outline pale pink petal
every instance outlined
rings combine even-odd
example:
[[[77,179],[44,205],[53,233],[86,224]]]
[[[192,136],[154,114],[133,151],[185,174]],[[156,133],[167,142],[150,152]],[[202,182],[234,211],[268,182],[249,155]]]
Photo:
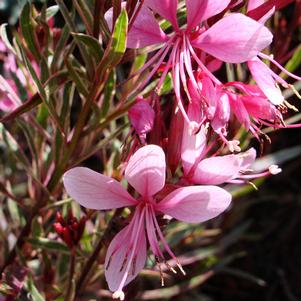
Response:
[[[127,35],[127,48],[140,48],[145,47],[150,45],[162,43],[168,40],[167,36],[161,29],[159,25],[151,11],[147,7],[143,6],[140,10],[133,24],[132,25],[130,30]],[[110,8],[105,14],[105,18],[107,22],[109,28],[112,32],[113,12],[113,8]],[[125,1],[121,5],[125,7]]]
[[[177,10],[178,0],[146,0],[143,2],[155,12],[159,14],[162,17],[170,21],[174,28],[178,28],[177,21]]]
[[[256,56],[260,51],[268,46],[272,41],[273,36],[269,30],[263,25],[255,21],[250,18],[238,13],[234,13],[225,17],[216,23],[192,42],[193,46],[198,48],[225,62],[236,63],[242,63]]]
[[[276,83],[272,75],[271,71],[261,60],[256,57],[255,56],[252,60],[248,61],[248,66],[252,75],[256,82],[259,87],[266,96],[274,105],[278,105],[282,103],[284,101],[284,97],[283,97],[280,89],[276,87]]]
[[[102,210],[131,206],[137,204],[137,201],[131,197],[127,191],[123,188],[119,182],[111,178],[84,167],[77,167],[67,171],[64,175],[63,178],[64,185],[68,194],[81,205],[87,208]]]
[[[228,95],[226,93],[222,93],[215,99],[217,100],[216,104],[215,113],[213,118],[211,122],[211,125],[215,132],[219,133],[220,134],[225,134],[226,130],[227,124],[230,118],[230,112],[231,112],[230,108],[230,104]]]
[[[255,161],[256,157],[256,150],[254,148],[250,148],[250,149],[243,153],[241,153],[238,155],[242,158],[241,167],[242,171],[244,169],[249,169]]]
[[[155,44],[159,44],[167,41],[168,37],[161,29],[153,14],[151,12],[147,7],[143,6],[139,12],[127,36],[127,47],[132,48],[140,48]]]
[[[125,177],[130,184],[143,196],[152,196],[163,188],[165,183],[165,175],[166,169],[165,156],[162,148],[156,145],[148,145],[143,147],[136,151],[129,161],[125,171]]]
[[[185,175],[187,175],[194,164],[199,158],[200,160],[204,152],[206,147],[206,130],[204,126],[195,134],[190,133],[188,122],[184,122],[183,134],[182,139],[181,155],[182,163]],[[199,121],[200,111],[200,107],[196,104],[190,104],[188,108],[188,112],[187,113],[189,118],[193,121]]]
[[[202,22],[215,15],[221,12],[227,7],[230,2],[230,0],[219,1],[215,0],[186,0],[187,14],[187,27],[188,29],[192,29]]]
[[[124,275],[127,267],[128,261],[125,261],[125,258],[130,259],[131,253],[131,248],[133,248],[133,241],[129,238],[135,233],[136,229],[130,224],[119,232],[114,238],[110,244],[106,254],[105,265],[105,275],[109,288],[112,292],[117,291]],[[130,265],[129,272],[125,281],[124,286],[133,280],[143,268],[145,264],[147,254],[146,251],[146,237],[144,227],[140,231],[138,238],[138,244],[137,244],[134,256],[133,261]]]
[[[237,155],[228,155],[224,156],[219,156],[205,159],[199,163],[192,178],[192,181],[197,184],[209,184],[218,185],[226,182],[236,177],[241,169],[241,158]]]
[[[179,220],[190,223],[197,223],[206,221],[215,217],[222,213],[231,203],[231,194],[221,188],[214,186],[191,186],[177,189],[171,193],[158,204],[156,209]]]

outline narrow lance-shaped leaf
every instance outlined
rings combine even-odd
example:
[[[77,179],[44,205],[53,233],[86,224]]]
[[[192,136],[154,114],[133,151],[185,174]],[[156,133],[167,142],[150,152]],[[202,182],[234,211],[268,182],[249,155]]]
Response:
[[[22,33],[23,36],[27,46],[30,51],[38,62],[40,61],[41,57],[40,49],[39,48],[36,35],[35,36],[35,31],[34,27],[32,23],[31,10],[30,4],[31,3],[27,2],[24,7],[21,14],[20,19],[20,25]]]
[[[109,110],[110,106],[111,103],[115,95],[116,91],[116,75],[114,71],[112,71],[107,81],[107,83],[104,89],[104,94],[103,101],[101,109],[101,116],[102,118],[106,116]]]
[[[43,102],[47,108],[53,120],[60,130],[63,135],[65,133],[64,132],[59,120],[58,116],[55,110],[52,105],[49,101],[49,91],[45,90],[41,82],[32,65],[26,55],[23,48],[19,45],[20,47],[22,58],[25,63],[26,66],[32,77],[33,81],[37,88],[41,97]]]
[[[126,12],[127,11],[123,9],[120,14],[116,21],[114,29],[111,40],[109,46],[106,51],[106,52],[102,61],[107,64],[108,64],[112,67],[116,66],[120,61],[126,49],[127,34],[128,22],[128,17]]]
[[[98,40],[88,35],[87,35],[80,33],[72,33],[72,35],[78,43],[82,43],[87,49],[88,53],[92,56],[96,63],[97,64],[99,63],[103,56],[103,50]]]

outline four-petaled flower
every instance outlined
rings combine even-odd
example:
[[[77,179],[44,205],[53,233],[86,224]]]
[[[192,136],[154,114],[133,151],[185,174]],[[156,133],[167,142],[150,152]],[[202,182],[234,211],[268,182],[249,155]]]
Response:
[[[124,299],[123,287],[136,277],[145,264],[147,253],[147,241],[159,265],[166,262],[164,256],[165,251],[174,259],[183,273],[183,269],[168,245],[159,226],[156,216],[160,214],[166,214],[178,220],[190,223],[196,223],[203,222],[215,217],[224,211],[229,205],[231,201],[231,195],[225,190],[216,186],[191,186],[179,188],[171,192],[161,200],[157,202],[156,195],[165,185],[166,162],[164,152],[158,145],[148,145],[141,148],[131,157],[125,170],[125,177],[129,183],[140,195],[138,199],[133,198],[121,185],[118,181],[83,167],[74,168],[66,172],[63,179],[66,190],[78,203],[87,208],[102,210],[124,207],[134,206],[135,210],[130,223],[115,236],[108,249],[105,261],[105,275],[110,289],[113,293],[113,298]],[[160,246],[161,242],[163,250]]]

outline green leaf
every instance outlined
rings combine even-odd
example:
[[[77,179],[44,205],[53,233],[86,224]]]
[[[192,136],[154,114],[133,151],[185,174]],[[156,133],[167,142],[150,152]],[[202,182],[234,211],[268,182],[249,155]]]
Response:
[[[120,16],[117,18],[112,37],[111,49],[110,53],[109,58],[114,64],[115,65],[120,61],[126,49],[127,36],[128,22],[128,17],[125,9],[122,9]]]
[[[27,289],[30,294],[31,300],[34,301],[45,301],[45,299],[39,292],[37,288],[34,283],[32,276],[30,276],[29,275],[28,280],[25,285],[26,290]]]
[[[35,34],[35,29],[32,22],[33,22],[31,15],[31,9],[30,4],[28,1],[23,8],[20,18],[20,25],[22,33],[22,35],[25,41],[28,48],[38,62],[40,61],[41,57],[41,53],[38,45],[37,38]]]
[[[104,96],[102,105],[101,110],[101,118],[104,118],[107,114],[109,110],[111,104],[116,92],[116,75],[114,71],[112,71],[107,81],[107,83],[104,89]]]
[[[103,56],[103,50],[98,40],[93,37],[80,33],[72,33],[72,35],[78,43],[82,43],[87,49],[88,53],[93,57],[97,65],[99,63]]]
[[[86,87],[87,86],[83,80],[83,75],[79,73],[80,70],[75,68],[72,63],[74,62],[70,59],[66,59],[65,61],[67,69],[68,69],[69,73],[70,76],[76,85],[78,92],[87,97],[89,93]]]
[[[105,77],[109,75],[111,71],[121,60],[126,49],[127,30],[128,26],[128,17],[126,12],[127,11],[123,9],[120,14],[116,21],[113,33],[107,48],[106,49],[103,57],[97,68],[97,72],[99,75],[100,82],[99,85],[99,91],[104,87],[100,83],[106,81]]]
[[[58,116],[53,106],[49,101],[49,94],[51,94],[49,88],[48,90],[44,89],[44,88],[40,80],[26,54],[23,48],[19,45],[20,46],[22,58],[29,72],[32,77],[34,83],[38,90],[42,100],[46,107],[47,107],[48,111],[56,125],[60,130],[63,135],[64,131],[60,123],[59,117]]]
[[[53,240],[45,238],[40,237],[38,238],[31,238],[26,241],[37,248],[41,248],[46,250],[60,252],[65,253],[69,253],[69,251],[68,247],[64,244],[60,242]]]
[[[172,79],[170,73],[168,73],[164,80],[164,81],[160,90],[159,96],[160,95],[164,95],[170,93],[173,88],[173,84]]]
[[[25,155],[17,142],[11,134],[5,129],[4,125],[0,123],[0,140],[3,140],[6,145],[11,153],[14,155],[15,159],[21,163],[27,171],[32,169],[29,161]]]

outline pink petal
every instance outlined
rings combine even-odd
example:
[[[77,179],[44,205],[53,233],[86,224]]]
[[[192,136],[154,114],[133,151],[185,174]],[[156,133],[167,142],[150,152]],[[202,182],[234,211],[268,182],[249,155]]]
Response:
[[[255,118],[266,120],[270,122],[274,122],[277,116],[277,110],[274,105],[270,103],[270,101],[264,96],[265,97],[242,96],[241,99],[245,107],[249,114]]]
[[[249,113],[246,109],[242,100],[240,96],[234,95],[228,99],[230,99],[231,106],[234,113],[239,122],[248,130],[249,130],[250,126],[250,118]]]
[[[110,290],[114,292],[118,289],[124,275],[125,270],[127,262],[125,262],[126,255],[129,261],[131,255],[130,252],[133,245],[130,238],[135,232],[132,220],[132,223],[120,231],[114,238],[111,242],[107,251],[105,262],[105,276]],[[144,227],[140,232],[138,239],[138,244],[136,250],[134,259],[135,263],[131,264],[129,272],[124,285],[126,285],[134,279],[144,267],[147,255],[146,250],[146,237]],[[122,271],[120,271],[123,265],[124,265]]]
[[[178,28],[177,21],[177,10],[178,0],[146,0],[143,2],[155,12],[159,14],[162,17],[170,21],[174,28]]]
[[[189,126],[187,122],[184,122],[182,141],[181,155],[182,163],[185,175],[187,175],[194,164],[198,160],[196,159],[201,159],[201,154],[205,151],[206,143],[206,131],[203,126],[200,131],[195,134],[191,134],[189,130]],[[190,104],[188,108],[188,114],[189,118],[193,121],[199,121],[200,112],[200,107],[195,104]],[[194,108],[198,108],[198,110]]]
[[[256,157],[256,150],[253,148],[251,148],[245,152],[240,154],[241,158],[242,158],[241,167],[242,171],[244,169],[249,169],[251,166],[255,161]]]
[[[226,130],[227,124],[230,118],[230,111],[231,113],[230,107],[229,98],[227,94],[225,93],[221,93],[216,99],[217,101],[215,110],[215,114],[211,122],[211,125],[215,132],[222,134],[226,134]]]
[[[236,177],[241,169],[241,160],[238,155],[228,155],[224,156],[219,156],[206,159],[200,162],[196,169],[193,178],[192,176],[192,181],[197,184],[209,184],[218,185],[226,182]]]
[[[68,194],[81,205],[87,208],[93,209],[104,210],[129,206],[137,204],[137,201],[131,197],[127,191],[123,188],[119,182],[111,178],[84,167],[77,167],[67,171],[64,175],[63,178],[64,185]]]
[[[215,15],[221,12],[227,7],[230,2],[230,0],[221,1],[213,0],[186,0],[187,14],[187,22],[188,26],[187,27],[188,29],[192,29],[202,22]]]
[[[143,147],[136,151],[129,161],[125,171],[125,177],[130,184],[143,196],[152,196],[163,188],[165,183],[165,175],[166,169],[165,156],[162,148],[156,145],[148,145]]]
[[[132,48],[140,48],[155,44],[159,44],[167,41],[168,37],[161,29],[158,23],[151,12],[147,7],[143,6],[139,12],[128,34],[127,39],[127,47]]]
[[[222,213],[230,204],[232,198],[230,193],[223,189],[215,186],[192,186],[180,188],[172,192],[159,203],[156,209],[179,220],[190,223],[197,223],[206,221],[215,217]]]
[[[270,31],[263,25],[255,21],[250,18],[238,13],[234,13],[225,17],[216,23],[191,43],[198,48],[225,62],[236,63],[241,63],[247,61],[255,56],[272,42],[273,37]]]
[[[127,35],[127,48],[142,48],[150,45],[162,43],[168,40],[168,38],[165,34],[161,29],[159,25],[151,11],[147,7],[143,6],[140,10],[133,24],[132,25],[130,30]],[[110,8],[105,14],[105,18],[107,22],[109,28],[112,32],[113,8]],[[126,1],[121,4],[125,7]]]
[[[259,87],[266,96],[274,105],[278,105],[282,103],[284,100],[284,98],[279,88],[277,88],[275,83],[276,83],[272,75],[272,71],[259,59],[256,57],[249,61],[248,62],[248,66],[252,75],[256,82]]]

